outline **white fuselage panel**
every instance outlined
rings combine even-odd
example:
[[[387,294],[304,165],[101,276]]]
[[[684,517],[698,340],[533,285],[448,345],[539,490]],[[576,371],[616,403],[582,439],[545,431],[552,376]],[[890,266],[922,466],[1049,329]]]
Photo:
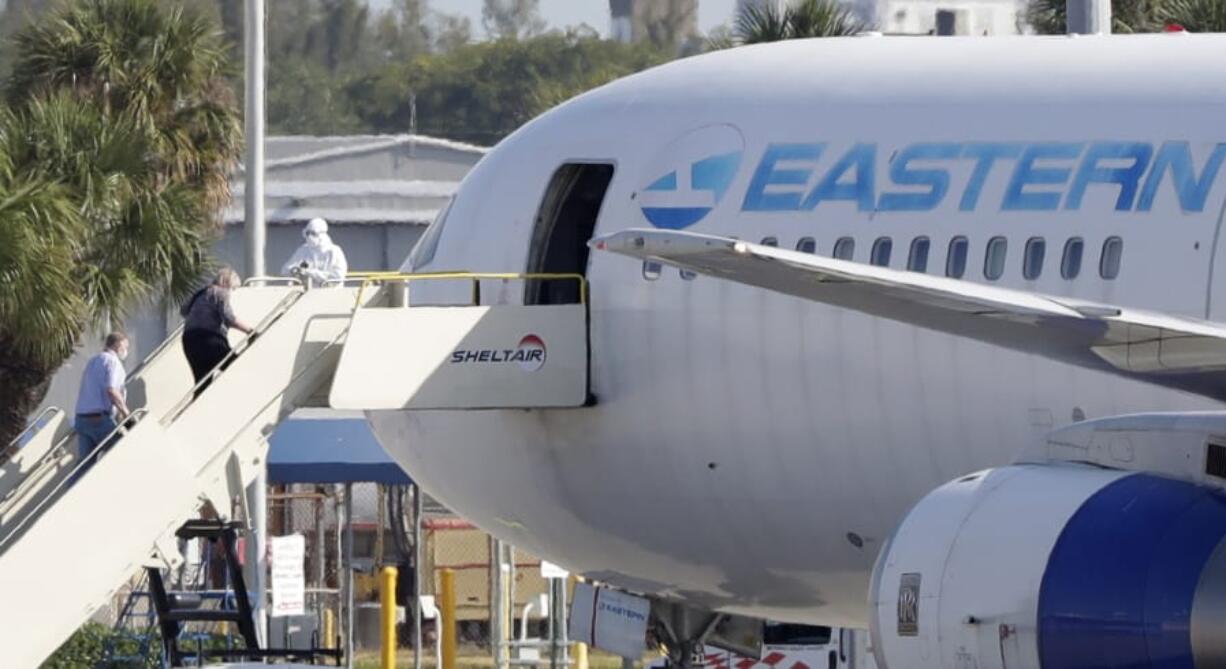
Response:
[[[914,238],[930,239],[927,272],[943,273],[951,238],[967,237],[966,280],[983,281],[989,238],[1004,237],[1009,245],[999,285],[1206,318],[1226,312],[1212,271],[1226,182],[1212,167],[1226,134],[1226,37],[1148,36],[1130,38],[840,39],[743,48],[685,60],[605,86],[535,120],[496,148],[468,177],[456,198],[428,270],[525,271],[540,202],[555,171],[566,162],[606,162],[616,168],[596,224],[596,234],[671,222],[691,230],[795,246],[802,237],[815,238],[818,253],[829,256],[838,237],[855,239],[854,260],[865,262],[876,239],[892,239],[891,267],[904,268]],[[863,626],[867,618],[866,591],[873,559],[907,510],[928,491],[960,474],[1009,462],[1032,439],[1082,416],[1213,407],[1200,398],[706,277],[684,281],[673,268],[650,282],[634,260],[593,251],[589,263],[593,408],[551,411],[381,412],[370,414],[377,434],[411,475],[444,503],[504,539],[592,578],[725,610],[778,619]],[[1046,257],[1038,279],[1023,278],[1023,250],[1030,238],[1045,239]],[[1114,236],[1124,244],[1118,278],[1100,278],[1100,249]],[[1061,277],[1062,248],[1074,236],[1085,242],[1078,278]]]

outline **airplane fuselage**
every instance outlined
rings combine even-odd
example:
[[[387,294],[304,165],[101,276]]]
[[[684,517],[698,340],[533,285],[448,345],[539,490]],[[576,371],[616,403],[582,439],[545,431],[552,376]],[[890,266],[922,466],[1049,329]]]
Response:
[[[848,38],[745,48],[684,60],[610,85],[558,107],[505,140],[470,173],[434,238],[438,248],[413,270],[528,271],[542,241],[543,205],[562,165],[604,165],[613,170],[589,236],[650,225],[730,236],[832,255],[1037,292],[1220,320],[1226,312],[1221,222],[1226,195],[1226,37],[1174,35],[1134,37],[945,39]],[[702,606],[774,619],[863,627],[867,624],[866,589],[877,552],[908,510],[930,490],[966,472],[1009,463],[1029,441],[1076,420],[1139,411],[1211,408],[1210,400],[918,328],[609,254],[593,253],[584,266],[590,285],[591,407],[568,410],[371,413],[371,421],[385,446],[432,495],[501,538],[597,580]]]

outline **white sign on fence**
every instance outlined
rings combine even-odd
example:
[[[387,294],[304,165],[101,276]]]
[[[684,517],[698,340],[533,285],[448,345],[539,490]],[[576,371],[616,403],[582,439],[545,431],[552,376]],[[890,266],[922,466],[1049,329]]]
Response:
[[[303,615],[305,611],[305,537],[299,533],[286,536],[270,538],[271,558],[271,591],[272,595],[271,616],[276,617]]]
[[[598,588],[586,583],[578,583],[575,588],[569,623],[570,638],[630,659],[638,660],[646,650],[646,635],[650,604],[648,599],[605,588]]]

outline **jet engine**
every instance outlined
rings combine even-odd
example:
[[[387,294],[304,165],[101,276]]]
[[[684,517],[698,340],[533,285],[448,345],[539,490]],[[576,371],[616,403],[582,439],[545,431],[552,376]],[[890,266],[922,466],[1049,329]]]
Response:
[[[983,471],[954,480],[927,495],[910,512],[879,555],[871,587],[872,641],[878,666],[893,669],[975,669],[1004,668],[1083,669],[1099,667],[1184,667],[1189,668],[1226,667],[1226,493],[1206,487],[1155,475],[1070,465],[1018,465]]]

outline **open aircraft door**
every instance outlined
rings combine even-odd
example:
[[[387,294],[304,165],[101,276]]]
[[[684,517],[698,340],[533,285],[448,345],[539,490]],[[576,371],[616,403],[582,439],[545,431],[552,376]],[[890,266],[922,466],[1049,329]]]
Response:
[[[355,310],[328,399],[332,408],[366,410],[432,409],[558,408],[583,406],[588,400],[588,322],[585,279],[580,275],[446,273],[378,276],[366,281],[382,285],[383,297]],[[511,305],[481,305],[480,286],[488,281],[562,281],[579,283],[579,301],[572,304]],[[412,306],[413,284],[426,281],[459,280],[471,282],[473,298],[469,304],[453,306]],[[408,291],[403,300],[395,296]]]

